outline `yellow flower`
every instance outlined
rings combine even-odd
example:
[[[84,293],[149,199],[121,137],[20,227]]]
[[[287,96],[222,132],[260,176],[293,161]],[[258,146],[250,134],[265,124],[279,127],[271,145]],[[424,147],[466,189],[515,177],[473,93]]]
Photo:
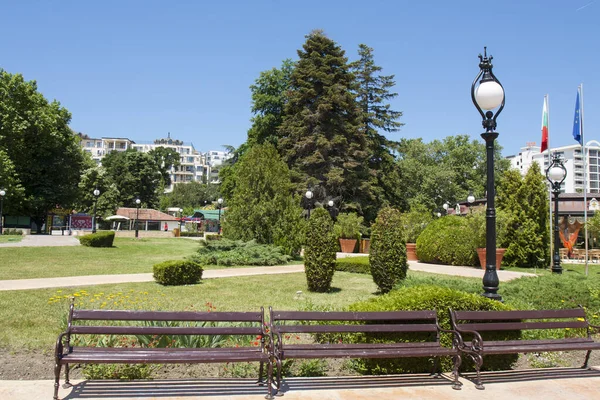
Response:
[[[577,318],[578,321],[585,321],[585,319],[583,318]]]
[[[61,293],[63,291],[61,290],[57,290],[57,293]]]

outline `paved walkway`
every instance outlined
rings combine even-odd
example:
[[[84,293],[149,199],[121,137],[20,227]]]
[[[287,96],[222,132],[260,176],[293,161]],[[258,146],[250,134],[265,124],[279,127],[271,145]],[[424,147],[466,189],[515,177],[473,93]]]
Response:
[[[80,244],[79,240],[74,236],[55,234],[53,235],[25,235],[20,242],[14,242],[0,243],[0,248],[7,247],[43,247],[66,246],[79,246]]]
[[[8,280],[0,280],[0,291],[13,290],[23,290],[47,288],[82,286],[138,282],[150,282],[154,281],[151,273],[135,274],[96,275],[30,279]],[[227,277],[278,274],[304,272],[304,265],[289,265],[285,266],[236,268],[204,270],[202,279],[223,278]],[[428,264],[410,261],[409,266],[410,270],[457,276],[483,278],[483,270],[471,267],[460,267]],[[504,282],[524,276],[536,276],[532,274],[508,271],[497,271],[500,281]]]
[[[403,398],[425,400],[479,400],[483,398],[525,400],[552,399],[586,400],[598,398],[597,388],[600,384],[600,372],[596,370],[585,370],[569,368],[555,369],[521,370],[483,373],[485,391],[477,390],[468,376],[460,378],[463,384],[462,391],[452,390],[448,375],[438,379],[422,374],[417,375],[305,378],[293,378],[285,380],[288,388],[283,398],[290,400],[318,399],[325,400],[347,400]],[[210,399],[255,400],[265,399],[266,389],[256,385],[250,379],[197,379],[193,380],[162,380],[123,382],[113,381],[72,381],[76,385],[71,389],[59,389],[59,395],[62,400],[99,398],[103,399],[188,400],[198,398]],[[53,391],[53,380],[37,381],[0,381],[0,399],[23,400],[50,398]]]

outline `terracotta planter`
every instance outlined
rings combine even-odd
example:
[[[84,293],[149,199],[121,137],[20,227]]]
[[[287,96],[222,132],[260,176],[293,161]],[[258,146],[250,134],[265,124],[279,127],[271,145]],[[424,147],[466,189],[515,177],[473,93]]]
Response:
[[[406,248],[407,260],[410,261],[418,261],[418,258],[416,252],[416,243],[406,243]]]
[[[370,249],[370,239],[361,239],[360,248],[360,253],[363,253],[368,254]]]
[[[477,251],[480,263],[481,268],[484,269],[486,268],[486,248],[477,248]],[[500,270],[502,258],[506,250],[505,248],[497,248],[496,251],[496,270]]]
[[[346,253],[353,253],[357,242],[357,239],[339,239],[341,250],[341,252]]]

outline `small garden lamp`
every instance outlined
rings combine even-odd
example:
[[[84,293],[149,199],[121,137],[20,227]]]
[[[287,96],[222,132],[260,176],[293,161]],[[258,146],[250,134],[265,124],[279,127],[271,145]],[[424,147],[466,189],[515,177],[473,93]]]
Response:
[[[179,211],[179,228],[180,234],[181,236],[182,225],[183,215],[182,217],[183,209],[180,208]]]
[[[135,230],[135,238],[138,238],[139,236],[138,224],[139,214],[139,210],[141,202],[141,201],[139,198],[135,200],[136,206],[136,211]]]
[[[310,212],[312,207],[312,203],[313,193],[310,189],[308,190],[307,190],[305,194],[305,198],[307,199],[306,203],[307,215],[307,219],[310,219]]]
[[[449,206],[450,205],[446,202],[445,202],[442,207],[443,207],[447,215],[448,212]]]
[[[552,271],[553,273],[562,274],[562,269],[560,263],[559,246],[560,248],[559,225],[559,196],[561,188],[561,185],[565,180],[567,172],[562,160],[558,154],[554,153],[552,161],[546,172],[546,176],[551,185],[554,196],[555,207],[554,216],[554,249]]]
[[[223,198],[218,198],[217,202],[218,210],[218,234],[222,233],[221,232],[221,211],[223,203]]]
[[[467,198],[467,202],[469,207],[469,211],[471,212],[471,204],[475,202],[475,198],[472,191],[471,190]]]
[[[333,221],[336,221],[337,217],[338,211],[333,200],[329,200],[327,203],[329,213]]]
[[[6,192],[4,189],[0,189],[0,235],[2,235],[3,231],[3,200],[6,194]]]
[[[499,288],[499,281],[496,269],[496,224],[495,201],[494,170],[494,142],[498,135],[495,131],[497,125],[495,121],[505,106],[505,95],[503,87],[493,73],[492,56],[487,57],[487,50],[484,46],[484,55],[479,54],[479,72],[471,85],[471,95],[472,101],[482,118],[482,125],[485,130],[481,135],[486,142],[487,174],[486,241],[486,267],[483,279],[483,295],[488,298],[501,301],[502,297],[497,292]]]
[[[97,201],[100,194],[100,192],[97,188],[93,191],[94,199],[93,217],[92,224],[92,233],[96,233],[96,221]]]

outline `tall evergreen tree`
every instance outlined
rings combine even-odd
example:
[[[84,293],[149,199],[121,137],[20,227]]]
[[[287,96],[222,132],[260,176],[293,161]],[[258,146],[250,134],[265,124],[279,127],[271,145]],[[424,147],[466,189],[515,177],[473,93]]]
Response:
[[[299,190],[312,186],[320,185],[329,196],[341,196],[344,209],[357,211],[363,214],[363,206],[374,201],[373,181],[367,164],[369,153],[366,137],[360,128],[361,113],[352,90],[354,83],[354,78],[342,48],[320,31],[313,31],[307,37],[302,49],[298,50],[299,60],[291,75],[290,88],[284,110],[284,117],[279,132],[278,149],[292,171],[294,182]]]
[[[360,108],[362,112],[360,118],[361,129],[366,136],[369,150],[369,167],[376,176],[377,182],[375,186],[379,192],[377,198],[380,202],[386,200],[397,206],[401,203],[400,176],[395,164],[392,149],[398,147],[398,142],[389,140],[380,132],[397,132],[403,124],[397,120],[402,116],[402,112],[392,110],[389,101],[398,95],[390,90],[395,86],[394,75],[380,75],[381,67],[374,64],[373,49],[364,44],[360,44],[358,52],[360,58],[351,64],[351,69],[354,73],[356,81],[355,91]],[[373,211],[376,213],[381,204],[377,204]]]

